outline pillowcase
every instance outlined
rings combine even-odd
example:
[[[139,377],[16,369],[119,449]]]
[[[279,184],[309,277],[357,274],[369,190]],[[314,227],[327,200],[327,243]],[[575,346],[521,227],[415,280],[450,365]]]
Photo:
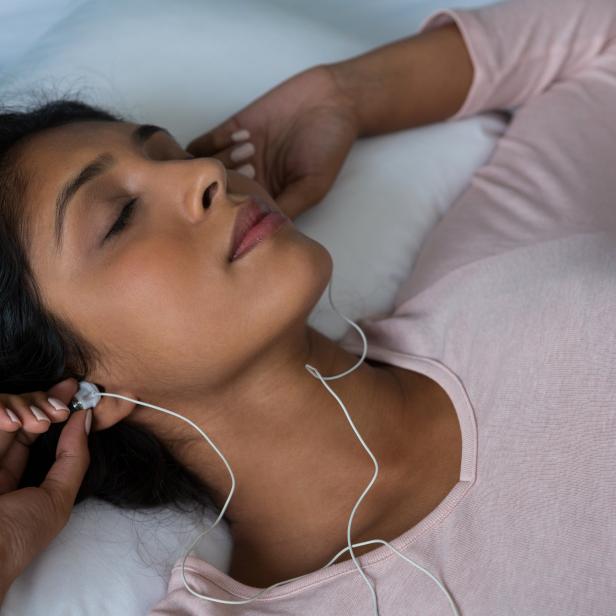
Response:
[[[2,73],[6,70],[25,52],[33,46],[42,35],[86,0],[3,0],[0,4],[0,22],[2,26],[0,30],[0,80]]]
[[[149,0],[82,2],[18,58],[0,79],[3,103],[30,103],[32,94],[77,95],[87,102],[105,107],[135,122],[151,122],[167,127],[183,146],[288,77],[315,64],[338,61],[415,32],[428,13],[444,6],[441,2],[346,0],[279,1]],[[356,141],[332,189],[322,202],[294,221],[301,231],[326,246],[334,259],[332,294],[336,308],[351,320],[393,312],[396,290],[407,277],[425,236],[465,187],[474,171],[489,158],[498,137],[506,128],[502,115],[489,114],[456,122],[437,124]],[[163,509],[145,513],[123,511],[94,498],[75,507],[67,526],[9,589],[0,615],[84,616],[105,614],[142,615],[165,595],[171,567],[199,533],[216,519],[200,520]],[[232,543],[224,520],[193,550],[197,555],[227,571]],[[338,341],[350,327],[329,306],[327,288],[309,317],[309,325]]]

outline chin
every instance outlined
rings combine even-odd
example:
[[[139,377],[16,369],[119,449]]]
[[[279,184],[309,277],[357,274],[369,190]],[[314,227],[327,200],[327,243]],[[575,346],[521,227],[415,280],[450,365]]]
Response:
[[[291,290],[288,295],[294,294],[302,305],[297,307],[305,319],[307,318],[327,288],[333,272],[333,260],[331,254],[324,245],[304,235],[305,240],[298,250],[289,255],[286,264],[286,276],[289,280]]]
[[[288,223],[276,230],[274,234],[264,239],[231,263],[231,270],[244,273],[253,278],[257,284],[262,283],[264,276],[273,275],[278,279],[288,277],[301,280],[306,277],[317,280],[322,280],[325,287],[330,278],[333,268],[333,260],[327,248],[317,241],[303,233],[291,223]]]
[[[274,236],[263,242],[263,246],[256,246],[254,250],[243,255],[244,267],[242,272],[245,276],[240,285],[243,300],[257,322],[267,322],[273,318],[279,326],[285,327],[285,323],[295,323],[299,320],[306,320],[327,287],[333,271],[333,260],[328,250],[320,243],[296,230],[286,228],[278,237]]]

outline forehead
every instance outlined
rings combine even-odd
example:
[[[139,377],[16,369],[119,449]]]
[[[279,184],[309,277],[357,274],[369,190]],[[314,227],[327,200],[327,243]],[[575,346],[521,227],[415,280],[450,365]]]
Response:
[[[21,199],[22,213],[27,234],[32,241],[41,231],[40,227],[50,228],[56,195],[65,181],[76,173],[78,169],[104,151],[130,147],[130,136],[137,124],[125,122],[105,121],[81,121],[44,130],[23,140],[15,150],[15,162],[24,180],[23,194]]]
[[[133,123],[109,121],[81,121],[44,130],[26,138],[16,149],[17,163],[23,176],[27,179],[26,186],[25,205],[31,200],[38,197],[41,190],[48,190],[54,187],[58,188],[63,181],[76,171],[78,167],[101,153],[104,149],[117,148],[129,145],[130,134],[137,125]]]
[[[72,169],[74,164],[82,162],[86,156],[100,153],[104,147],[120,147],[127,144],[131,133],[137,125],[133,123],[109,121],[81,121],[44,130],[26,138],[18,149],[21,164],[31,180],[39,180],[56,174],[57,170]]]

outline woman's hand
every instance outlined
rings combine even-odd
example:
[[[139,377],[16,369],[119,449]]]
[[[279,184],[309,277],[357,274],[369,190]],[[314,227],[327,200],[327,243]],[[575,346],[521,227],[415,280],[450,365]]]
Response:
[[[292,219],[322,200],[333,184],[351,147],[358,135],[358,126],[351,102],[340,90],[332,73],[325,65],[319,65],[297,74],[278,85],[211,130],[190,142],[186,148],[189,153],[199,157],[216,157],[229,168],[252,163],[256,172],[256,179],[273,197],[282,211]],[[232,152],[239,146],[230,136],[243,129],[249,130],[249,141],[256,148],[250,158],[235,162],[231,157]]]
[[[85,424],[86,412],[75,412],[62,429],[56,452],[56,460],[40,487],[17,488],[28,459],[29,447],[41,433],[46,432],[51,423],[65,421],[69,416],[68,410],[56,410],[53,406],[66,406],[78,389],[77,381],[71,377],[54,385],[47,393],[39,392],[18,395],[0,394],[0,602],[15,578],[19,576],[37,554],[43,550],[67,523],[77,494],[90,461]],[[11,419],[18,419],[17,424]],[[29,405],[36,407],[33,411]]]

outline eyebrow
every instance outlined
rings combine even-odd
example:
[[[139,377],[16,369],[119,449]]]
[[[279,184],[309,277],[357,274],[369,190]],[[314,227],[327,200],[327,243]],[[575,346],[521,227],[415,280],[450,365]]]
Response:
[[[108,171],[116,164],[117,160],[111,153],[106,152],[101,154],[85,166],[71,179],[65,184],[59,192],[56,200],[55,235],[56,251],[61,250],[64,225],[67,209],[72,198],[82,186]],[[131,134],[131,141],[140,149],[153,134],[161,131],[166,133],[173,138],[170,132],[165,128],[150,124],[141,124]]]

